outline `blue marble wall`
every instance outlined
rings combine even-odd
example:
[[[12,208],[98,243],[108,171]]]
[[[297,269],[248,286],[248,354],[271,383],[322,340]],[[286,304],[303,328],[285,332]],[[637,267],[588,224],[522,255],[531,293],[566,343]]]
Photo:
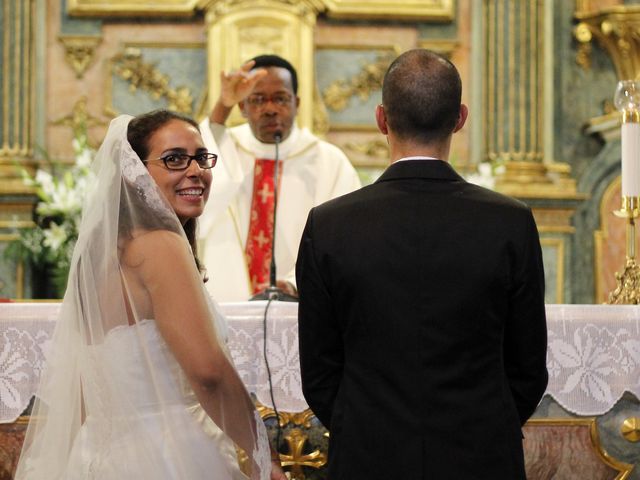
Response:
[[[570,163],[573,178],[577,181],[578,191],[589,196],[579,206],[573,218],[573,224],[576,230],[573,236],[568,275],[571,303],[595,303],[595,272],[594,233],[599,227],[601,219],[599,209],[605,188],[620,174],[620,139],[605,141],[602,137],[586,133],[584,127],[590,119],[604,114],[606,103],[612,104],[617,78],[612,61],[606,52],[596,43],[592,46],[590,67],[587,71],[577,64],[578,45],[572,35],[574,2],[562,2],[553,9],[554,15],[554,140],[553,144],[554,161]]]
[[[190,90],[192,98],[191,109],[191,116],[195,116],[198,107],[202,102],[206,90],[207,68],[207,54],[205,45],[183,45],[170,44],[164,45],[160,42],[152,44],[126,45],[140,51],[142,60],[146,64],[152,64],[158,72],[168,76],[170,89],[186,88]],[[112,89],[111,93],[112,101],[110,107],[116,113],[126,113],[135,115],[159,108],[165,108],[169,105],[167,99],[162,97],[156,98],[147,91],[140,90],[132,91],[128,82],[112,73],[111,75]]]

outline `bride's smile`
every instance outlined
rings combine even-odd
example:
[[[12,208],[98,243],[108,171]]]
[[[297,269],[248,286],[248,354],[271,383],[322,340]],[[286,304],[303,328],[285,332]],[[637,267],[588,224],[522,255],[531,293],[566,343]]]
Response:
[[[196,128],[188,123],[177,120],[172,120],[155,132],[151,137],[149,143],[150,147],[147,163],[149,172],[183,224],[190,218],[194,218],[201,215],[209,195],[211,185],[212,175],[210,168],[201,168],[201,164],[209,163],[215,165],[215,159],[206,159],[208,153]],[[167,168],[167,164],[178,163],[185,157],[189,157],[187,161],[187,167],[183,169],[175,169]]]

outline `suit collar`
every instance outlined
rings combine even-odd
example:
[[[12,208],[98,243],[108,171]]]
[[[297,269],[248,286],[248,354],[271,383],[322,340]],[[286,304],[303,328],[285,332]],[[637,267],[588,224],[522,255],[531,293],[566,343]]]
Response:
[[[448,162],[440,160],[407,160],[405,161],[397,162],[390,165],[375,183],[400,179],[419,178],[452,181],[465,181],[453,168]]]

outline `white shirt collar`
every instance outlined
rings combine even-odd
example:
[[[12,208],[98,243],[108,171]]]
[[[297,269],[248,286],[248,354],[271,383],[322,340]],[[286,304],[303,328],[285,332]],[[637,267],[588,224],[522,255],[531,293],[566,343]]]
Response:
[[[394,163],[411,160],[441,160],[434,157],[420,156],[412,156],[410,157],[404,157],[397,160],[392,163]]]

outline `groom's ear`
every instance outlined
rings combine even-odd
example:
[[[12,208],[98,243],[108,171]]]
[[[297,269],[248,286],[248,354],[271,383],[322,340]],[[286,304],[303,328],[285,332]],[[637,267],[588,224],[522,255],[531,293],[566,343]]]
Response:
[[[461,104],[458,119],[455,127],[452,133],[455,133],[462,129],[465,124],[468,117],[468,108],[465,104]]]
[[[376,108],[375,115],[378,128],[383,135],[388,135],[388,127],[386,114],[384,110],[384,106],[380,103]]]

